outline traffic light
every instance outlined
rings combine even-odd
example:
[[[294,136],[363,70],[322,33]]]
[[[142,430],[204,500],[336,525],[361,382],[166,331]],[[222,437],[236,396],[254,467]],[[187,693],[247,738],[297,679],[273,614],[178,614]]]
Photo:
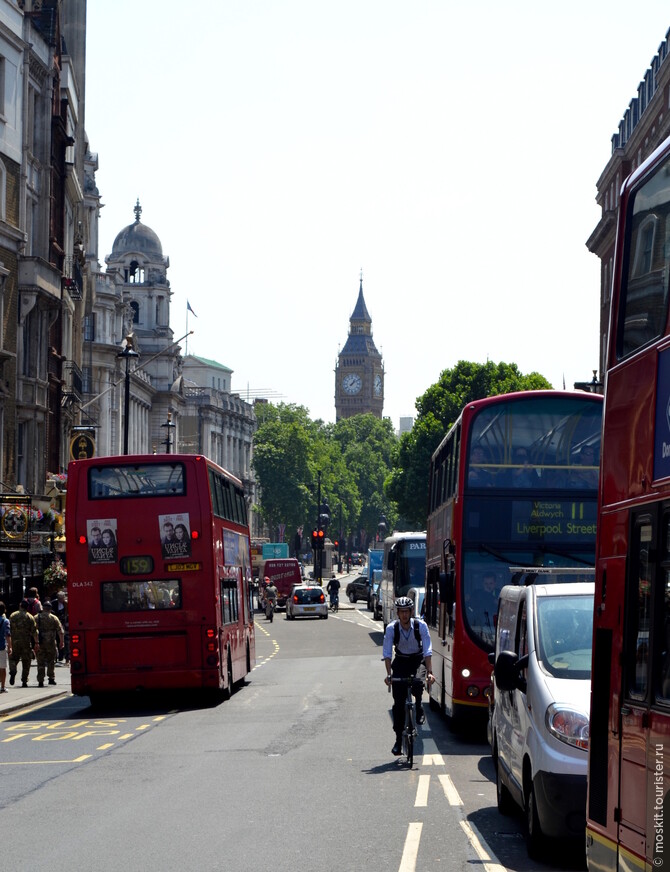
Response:
[[[311,540],[312,538],[312,548],[318,550],[323,550],[324,546],[325,535],[323,530],[317,529],[318,530],[313,530]]]

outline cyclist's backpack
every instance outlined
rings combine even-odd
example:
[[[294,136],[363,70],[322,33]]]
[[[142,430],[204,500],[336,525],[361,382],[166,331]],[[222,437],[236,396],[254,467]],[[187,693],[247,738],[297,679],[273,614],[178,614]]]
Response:
[[[413,625],[415,638],[419,646],[419,654],[423,654],[423,648],[421,636],[418,621],[414,619],[411,619]],[[398,646],[400,635],[400,623],[398,619],[394,623],[394,648]]]

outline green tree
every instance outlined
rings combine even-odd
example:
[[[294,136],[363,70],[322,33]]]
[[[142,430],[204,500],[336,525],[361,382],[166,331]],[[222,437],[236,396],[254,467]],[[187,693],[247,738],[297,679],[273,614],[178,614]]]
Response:
[[[373,539],[377,532],[381,517],[385,516],[389,530],[396,524],[397,510],[394,503],[384,494],[384,482],[391,470],[397,442],[390,419],[381,420],[369,413],[341,420],[332,429],[333,439],[339,443],[346,468],[352,473],[358,489],[360,508],[349,529],[355,533],[365,529],[368,538]]]
[[[254,437],[254,453],[252,465],[261,489],[260,501],[257,510],[268,527],[272,538],[277,536],[277,526],[281,523],[286,524],[286,541],[290,541],[297,528],[312,514],[313,496],[313,462],[314,446],[321,433],[322,427],[310,419],[308,411],[305,407],[293,404],[268,404],[257,407],[258,428]]]
[[[427,518],[428,480],[431,455],[468,402],[485,397],[525,390],[551,389],[551,384],[537,372],[523,375],[515,364],[486,362],[481,364],[460,360],[454,368],[444,370],[437,381],[416,401],[417,417],[411,432],[403,435],[398,446],[394,467],[384,484],[387,497],[397,503],[400,514],[408,525],[424,529]]]

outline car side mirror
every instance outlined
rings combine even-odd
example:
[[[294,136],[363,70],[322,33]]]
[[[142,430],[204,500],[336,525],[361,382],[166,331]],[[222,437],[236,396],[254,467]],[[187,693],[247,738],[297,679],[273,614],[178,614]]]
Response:
[[[528,666],[528,657],[518,658],[515,652],[511,651],[502,651],[495,660],[494,669],[494,675],[497,689],[504,691],[511,691],[519,689],[525,692],[526,688],[526,682],[521,676],[520,672]]]

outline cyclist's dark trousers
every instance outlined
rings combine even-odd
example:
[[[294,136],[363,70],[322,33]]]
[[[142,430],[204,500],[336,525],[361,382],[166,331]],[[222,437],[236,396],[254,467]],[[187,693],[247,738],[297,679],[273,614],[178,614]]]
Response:
[[[423,682],[426,677],[426,671],[423,656],[419,654],[407,655],[396,653],[392,663],[392,677],[407,677],[414,674]],[[392,690],[394,702],[392,711],[393,719],[393,727],[396,735],[400,735],[403,731],[405,720],[405,704],[407,696],[407,689],[405,684],[392,684]],[[421,696],[424,688],[417,683],[413,692],[417,707],[421,706]]]

